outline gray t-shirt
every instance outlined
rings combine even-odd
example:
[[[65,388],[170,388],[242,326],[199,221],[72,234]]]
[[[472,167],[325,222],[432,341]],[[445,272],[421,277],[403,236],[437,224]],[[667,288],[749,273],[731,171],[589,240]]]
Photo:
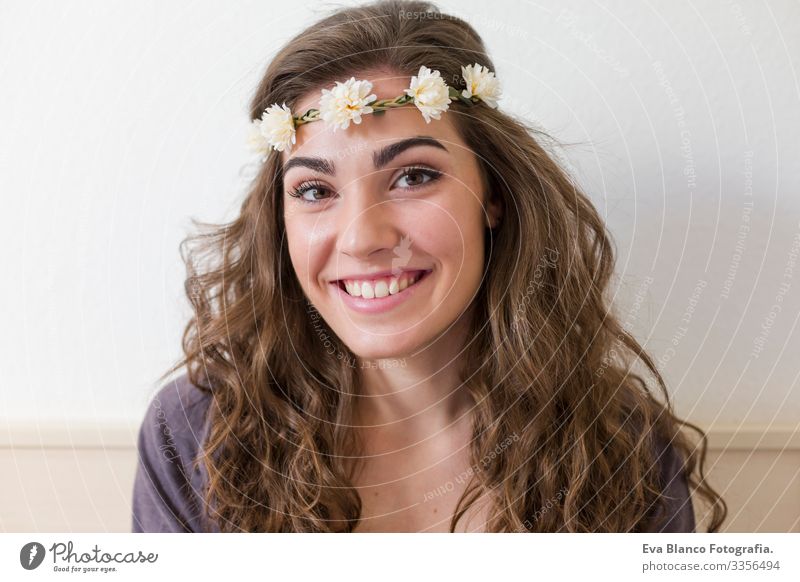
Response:
[[[201,463],[197,470],[192,470],[192,462],[199,453],[208,433],[207,412],[212,400],[212,395],[192,385],[185,374],[161,387],[148,407],[138,435],[139,462],[134,482],[132,509],[132,532],[203,532],[201,512],[204,505],[203,494],[208,481],[206,472]],[[663,494],[665,513],[671,517],[655,532],[695,532],[694,512],[685,477],[680,470],[681,462],[676,450],[671,445],[660,453],[662,482],[666,484]],[[212,523],[207,531],[218,532],[218,527]]]

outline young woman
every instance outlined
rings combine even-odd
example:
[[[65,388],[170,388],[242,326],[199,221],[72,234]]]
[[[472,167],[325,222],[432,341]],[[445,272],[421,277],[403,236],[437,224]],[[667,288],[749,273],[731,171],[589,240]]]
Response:
[[[133,531],[395,532],[568,532],[695,531],[690,490],[709,504],[709,531],[720,529],[726,505],[704,480],[705,434],[673,415],[666,388],[653,362],[615,316],[606,295],[614,264],[611,240],[596,210],[540,145],[537,132],[498,106],[499,81],[479,35],[463,20],[439,13],[430,3],[389,1],[336,11],[293,38],[271,62],[252,101],[251,117],[264,162],[236,220],[190,239],[186,292],[196,311],[183,336],[184,357],[165,376],[186,365],[187,373],[162,387],[148,411],[139,436],[140,461],[133,500]],[[658,399],[631,366],[643,361],[661,392]],[[682,430],[687,427],[702,436],[697,448]]]

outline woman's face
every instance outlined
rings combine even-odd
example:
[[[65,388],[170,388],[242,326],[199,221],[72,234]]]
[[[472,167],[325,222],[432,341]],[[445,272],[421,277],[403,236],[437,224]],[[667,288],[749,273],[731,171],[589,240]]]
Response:
[[[498,215],[494,205],[486,205],[477,161],[452,124],[451,110],[427,124],[416,106],[408,105],[379,115],[363,115],[361,124],[333,131],[321,120],[297,128],[297,142],[289,153],[283,152],[284,215],[290,259],[303,291],[325,321],[356,355],[366,360],[403,357],[423,347],[457,321],[472,301],[483,277],[483,246],[487,220]],[[356,78],[370,79],[378,99],[400,95],[409,84],[409,77],[394,78],[387,72],[372,72]],[[318,89],[305,96],[293,111],[297,112],[318,106]]]

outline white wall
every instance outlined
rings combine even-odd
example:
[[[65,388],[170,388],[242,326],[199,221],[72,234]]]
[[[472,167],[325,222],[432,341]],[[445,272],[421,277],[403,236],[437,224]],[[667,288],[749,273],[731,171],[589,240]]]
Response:
[[[18,427],[83,427],[101,424],[136,428],[158,375],[179,355],[179,336],[189,311],[182,294],[183,267],[177,249],[192,216],[214,222],[234,215],[243,194],[251,158],[245,144],[247,102],[270,55],[305,23],[315,18],[314,2],[226,2],[135,2],[30,3],[19,1],[0,4],[0,191],[4,226],[0,231],[2,332],[0,342],[0,421]],[[702,425],[777,431],[789,436],[800,418],[800,331],[800,208],[798,158],[800,151],[800,5],[791,1],[759,2],[566,3],[550,0],[535,3],[468,1],[439,3],[473,23],[488,42],[507,96],[500,106],[523,114],[566,142],[582,142],[565,150],[566,161],[606,217],[619,248],[620,306],[629,326],[661,362],[680,412]]]

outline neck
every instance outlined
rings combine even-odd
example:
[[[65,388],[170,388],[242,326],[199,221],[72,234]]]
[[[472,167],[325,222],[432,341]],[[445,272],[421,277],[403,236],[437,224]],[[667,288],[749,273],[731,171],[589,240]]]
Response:
[[[359,359],[361,391],[357,406],[357,424],[386,434],[403,435],[414,441],[442,432],[451,433],[457,428],[462,429],[469,424],[469,412],[472,405],[470,396],[462,383],[460,371],[463,361],[462,350],[466,343],[468,317],[464,315],[448,331],[418,353],[407,357],[378,359],[367,361]]]

